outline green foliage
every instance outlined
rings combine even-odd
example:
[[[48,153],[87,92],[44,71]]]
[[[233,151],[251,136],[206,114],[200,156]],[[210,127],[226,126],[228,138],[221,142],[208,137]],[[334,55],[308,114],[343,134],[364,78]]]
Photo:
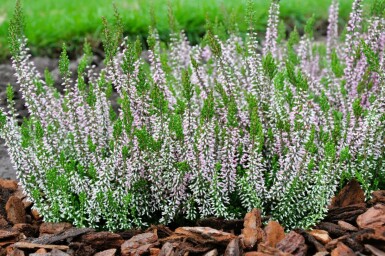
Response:
[[[286,69],[288,78],[291,83],[297,88],[305,91],[307,90],[309,85],[308,84],[307,77],[302,74],[301,70],[299,70],[296,72],[294,64],[290,62],[286,62]]]
[[[185,70],[182,72],[182,76],[183,96],[186,100],[188,102],[190,102],[194,94],[194,87],[190,80],[190,76],[187,70]]]
[[[70,51],[79,52],[84,38],[88,38],[90,42],[94,42],[92,47],[97,47],[103,34],[103,30],[100,24],[100,18],[103,14],[108,20],[114,18],[114,10],[110,1],[98,0],[84,0],[80,9],[78,2],[40,0],[36,0],[32,2],[24,1],[23,6],[27,19],[31,21],[26,24],[25,31],[35,55],[52,55],[60,50],[63,42],[67,42]],[[222,9],[226,10],[237,24],[241,33],[247,32],[250,23],[247,19],[247,1],[217,0],[198,0],[198,4],[179,0],[158,0],[153,2],[155,15],[158,17],[157,28],[162,39],[167,39],[170,31],[168,13],[165,9],[167,2],[171,3],[176,21],[194,43],[200,43],[200,37],[204,32],[205,17],[208,12],[213,22],[217,16],[220,23],[226,18],[222,13]],[[151,0],[133,0],[128,3],[124,0],[115,0],[116,8],[120,11],[125,34],[132,38],[139,36],[143,39],[147,37],[148,28],[151,24],[150,12]],[[286,0],[281,2],[281,17],[288,24],[295,24],[302,31],[306,18],[315,13],[317,20],[327,21],[329,1],[314,1]],[[271,1],[253,1],[253,28],[260,34],[264,34],[267,17],[266,12]],[[7,31],[8,23],[6,19],[0,26],[0,59],[5,59],[9,53],[7,46]],[[2,0],[0,17],[11,17],[15,4],[15,0]],[[342,25],[348,20],[350,8],[353,0],[340,0],[341,12],[340,11]]]
[[[133,72],[135,68],[134,64],[140,57],[142,50],[141,41],[140,43],[139,38],[137,38],[137,39],[134,43],[130,42],[128,42],[128,45],[126,50],[122,67],[123,71],[127,74],[129,74]]]
[[[7,100],[8,104],[13,105],[14,103],[14,94],[13,87],[9,84],[8,83],[6,90]]]
[[[330,108],[330,103],[329,105],[328,99],[325,94],[325,92],[322,92],[320,99],[320,104],[321,110],[325,112],[329,112]]]
[[[313,14],[311,18],[307,20],[307,22],[304,29],[305,33],[307,34],[309,38],[313,38],[314,31],[314,27],[316,20],[316,18],[314,14]]]
[[[269,53],[264,57],[263,62],[263,67],[265,72],[270,80],[273,80],[277,72],[277,66],[273,57],[271,53]]]
[[[215,107],[213,94],[214,93],[210,92],[207,98],[204,102],[204,104],[201,113],[201,122],[206,122],[213,118],[215,114]]]
[[[221,47],[219,43],[215,37],[214,36],[213,32],[210,30],[208,30],[206,36],[209,45],[213,53],[216,57],[220,57],[221,55]]]
[[[123,38],[123,23],[119,13],[117,9],[116,5],[114,5],[114,16],[115,20],[113,25],[109,24],[106,18],[102,17],[103,25],[103,45],[106,56],[106,61],[108,62],[112,60],[112,59],[116,54],[119,46]]]
[[[47,86],[52,87],[53,87],[54,83],[54,80],[51,74],[47,68],[44,71],[45,83],[46,81]]]
[[[255,1],[249,0],[247,2],[246,17],[245,15],[246,19],[245,21],[247,25],[248,23],[248,29],[252,31],[255,25],[255,18],[256,14],[255,5]]]
[[[6,114],[2,112],[4,111],[0,110],[0,129],[4,129],[2,128],[6,125],[6,121],[7,117],[6,119]]]
[[[168,10],[168,16],[169,26],[171,33],[177,33],[178,31],[178,26],[176,18],[173,10],[172,5],[170,0],[168,0],[167,4]]]
[[[371,47],[368,46],[368,43],[367,45],[363,39],[361,42],[364,55],[366,56],[367,62],[368,62],[370,71],[377,72],[378,72],[380,67],[380,63],[379,54],[373,51]]]
[[[17,0],[15,6],[14,13],[12,19],[10,20],[9,29],[8,34],[9,32],[9,37],[10,50],[11,54],[17,58],[20,52],[20,45],[22,37],[24,34],[24,18],[22,9],[21,4],[21,0]]]
[[[68,58],[66,45],[63,42],[62,50],[59,61],[59,70],[62,77],[67,78],[68,78],[70,74],[69,67],[69,58]]]
[[[370,12],[371,16],[385,17],[385,1],[383,0],[373,0],[371,6]]]
[[[333,50],[331,57],[331,68],[336,77],[341,78],[344,73],[344,69],[341,63],[335,50]]]
[[[363,107],[361,105],[361,101],[360,103],[361,99],[359,98],[358,98],[354,100],[352,108],[353,108],[353,112],[355,117],[358,118],[363,114]]]
[[[296,27],[295,26],[292,32],[291,32],[287,43],[287,47],[288,57],[289,61],[295,64],[298,64],[299,60],[296,52],[294,46],[299,43],[300,39],[300,37]]]
[[[237,105],[234,98],[232,97],[231,97],[229,102],[227,106],[228,109],[227,122],[230,127],[236,127],[238,126],[237,117],[238,119],[237,111],[238,113]]]

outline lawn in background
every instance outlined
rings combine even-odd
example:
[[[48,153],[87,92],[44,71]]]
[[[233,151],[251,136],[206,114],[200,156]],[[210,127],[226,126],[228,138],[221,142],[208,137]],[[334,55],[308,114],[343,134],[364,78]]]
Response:
[[[46,54],[51,55],[57,53],[63,42],[67,43],[70,49],[79,46],[85,37],[96,45],[100,40],[102,28],[101,16],[105,16],[108,20],[113,17],[113,3],[115,3],[123,19],[125,27],[125,34],[134,37],[138,35],[145,38],[151,21],[150,14],[151,4],[155,13],[158,29],[162,38],[166,38],[168,34],[167,0],[116,0],[112,1],[100,0],[62,0],[58,1],[46,0],[23,0],[22,4],[26,18],[26,35],[34,54]],[[241,31],[246,31],[245,21],[247,0],[170,0],[176,19],[181,27],[186,31],[190,40],[196,42],[204,33],[204,27],[206,16],[213,21],[217,16],[220,21],[232,13],[234,18],[237,22]],[[281,17],[289,27],[296,25],[300,28],[313,13],[326,25],[328,10],[331,0],[281,0]],[[7,36],[8,22],[13,12],[15,0],[0,0],[0,58],[4,58],[7,53]],[[263,33],[266,26],[267,16],[270,0],[255,0],[255,18],[257,31]],[[340,0],[340,10],[341,24],[347,21],[353,0]]]

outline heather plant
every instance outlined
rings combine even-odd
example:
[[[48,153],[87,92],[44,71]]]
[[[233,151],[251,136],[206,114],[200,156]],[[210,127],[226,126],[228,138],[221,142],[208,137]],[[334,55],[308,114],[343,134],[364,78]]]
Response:
[[[204,43],[192,47],[177,26],[170,10],[171,42],[168,47],[161,43],[155,27],[150,28],[148,62],[142,58],[142,47],[140,41],[132,42],[123,38],[119,13],[114,24],[104,21],[106,66],[98,75],[91,64],[92,54],[89,46],[85,45],[84,55],[79,64],[77,81],[72,81],[65,45],[59,63],[65,94],[57,93],[48,71],[43,79],[31,61],[22,31],[22,21],[18,4],[10,32],[13,65],[30,117],[18,126],[11,87],[7,89],[9,107],[1,112],[1,132],[25,192],[46,221],[70,221],[76,225],[116,230],[158,222],[166,224],[180,218],[194,219],[211,216],[237,218],[252,208],[260,208],[264,213],[281,222],[287,228],[309,228],[324,217],[331,198],[345,181],[354,178],[358,180],[368,195],[372,190],[384,187],[385,57],[385,21],[381,7],[384,1],[375,1],[371,16],[364,25],[361,0],[354,2],[344,39],[338,36],[338,1],[332,0],[326,44],[313,39],[314,18],[309,20],[301,37],[295,29],[285,41],[279,35],[279,2],[273,1],[270,9],[266,39],[260,44],[253,29],[252,3],[247,17],[250,28],[245,39],[239,35],[235,26],[227,32],[228,38],[222,39],[216,34],[216,24],[208,24]],[[117,113],[111,106],[111,95],[115,91],[119,96]]]

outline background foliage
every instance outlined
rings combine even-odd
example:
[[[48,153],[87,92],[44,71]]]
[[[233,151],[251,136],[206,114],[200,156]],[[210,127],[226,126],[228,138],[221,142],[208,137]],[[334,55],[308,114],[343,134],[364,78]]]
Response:
[[[80,1],[68,0],[55,1],[45,0],[26,0],[23,4],[26,20],[26,34],[33,54],[59,55],[63,41],[67,43],[69,52],[80,52],[82,42],[86,37],[96,48],[99,44],[102,31],[101,17],[105,16],[108,20],[113,17],[113,8],[111,4],[115,3],[123,19],[125,34],[134,37],[138,35],[143,38],[147,37],[148,28],[151,23],[150,13],[152,8],[156,17],[156,23],[161,39],[167,39],[169,34],[167,15],[167,0],[117,0],[113,1],[97,0],[84,0]],[[236,1],[230,0],[170,0],[177,21],[186,32],[189,40],[195,43],[204,35],[206,15],[213,22],[218,16],[218,21],[224,21],[228,23],[235,19],[239,25],[241,32],[245,32],[247,27],[245,21],[247,0]],[[301,30],[307,19],[314,13],[317,21],[316,27],[321,34],[325,31],[330,0],[313,1],[307,0],[282,0],[281,5],[281,12],[280,16],[289,31],[295,24]],[[0,60],[5,58],[8,54],[7,43],[7,34],[9,22],[14,6],[14,0],[0,0]],[[255,16],[256,30],[263,33],[266,27],[269,5],[270,1],[256,0]],[[342,26],[347,21],[353,0],[340,0],[340,22]],[[365,0],[364,4],[369,3],[374,0]]]

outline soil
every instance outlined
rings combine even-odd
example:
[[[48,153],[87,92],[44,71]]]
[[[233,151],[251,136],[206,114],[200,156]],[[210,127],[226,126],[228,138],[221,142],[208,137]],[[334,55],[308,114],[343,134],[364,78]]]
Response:
[[[0,140],[0,177],[6,179],[16,179],[16,172],[10,159],[6,148],[3,140]]]
[[[14,76],[14,71],[10,63],[0,64],[0,106],[4,108],[6,105],[6,88],[8,84],[13,84],[16,88],[16,80]],[[16,173],[11,162],[6,148],[4,144],[4,140],[2,138],[0,141],[0,177],[8,179],[16,179]],[[19,110],[20,116],[26,116],[26,110],[25,110],[18,94],[16,94],[17,101],[16,106]]]

